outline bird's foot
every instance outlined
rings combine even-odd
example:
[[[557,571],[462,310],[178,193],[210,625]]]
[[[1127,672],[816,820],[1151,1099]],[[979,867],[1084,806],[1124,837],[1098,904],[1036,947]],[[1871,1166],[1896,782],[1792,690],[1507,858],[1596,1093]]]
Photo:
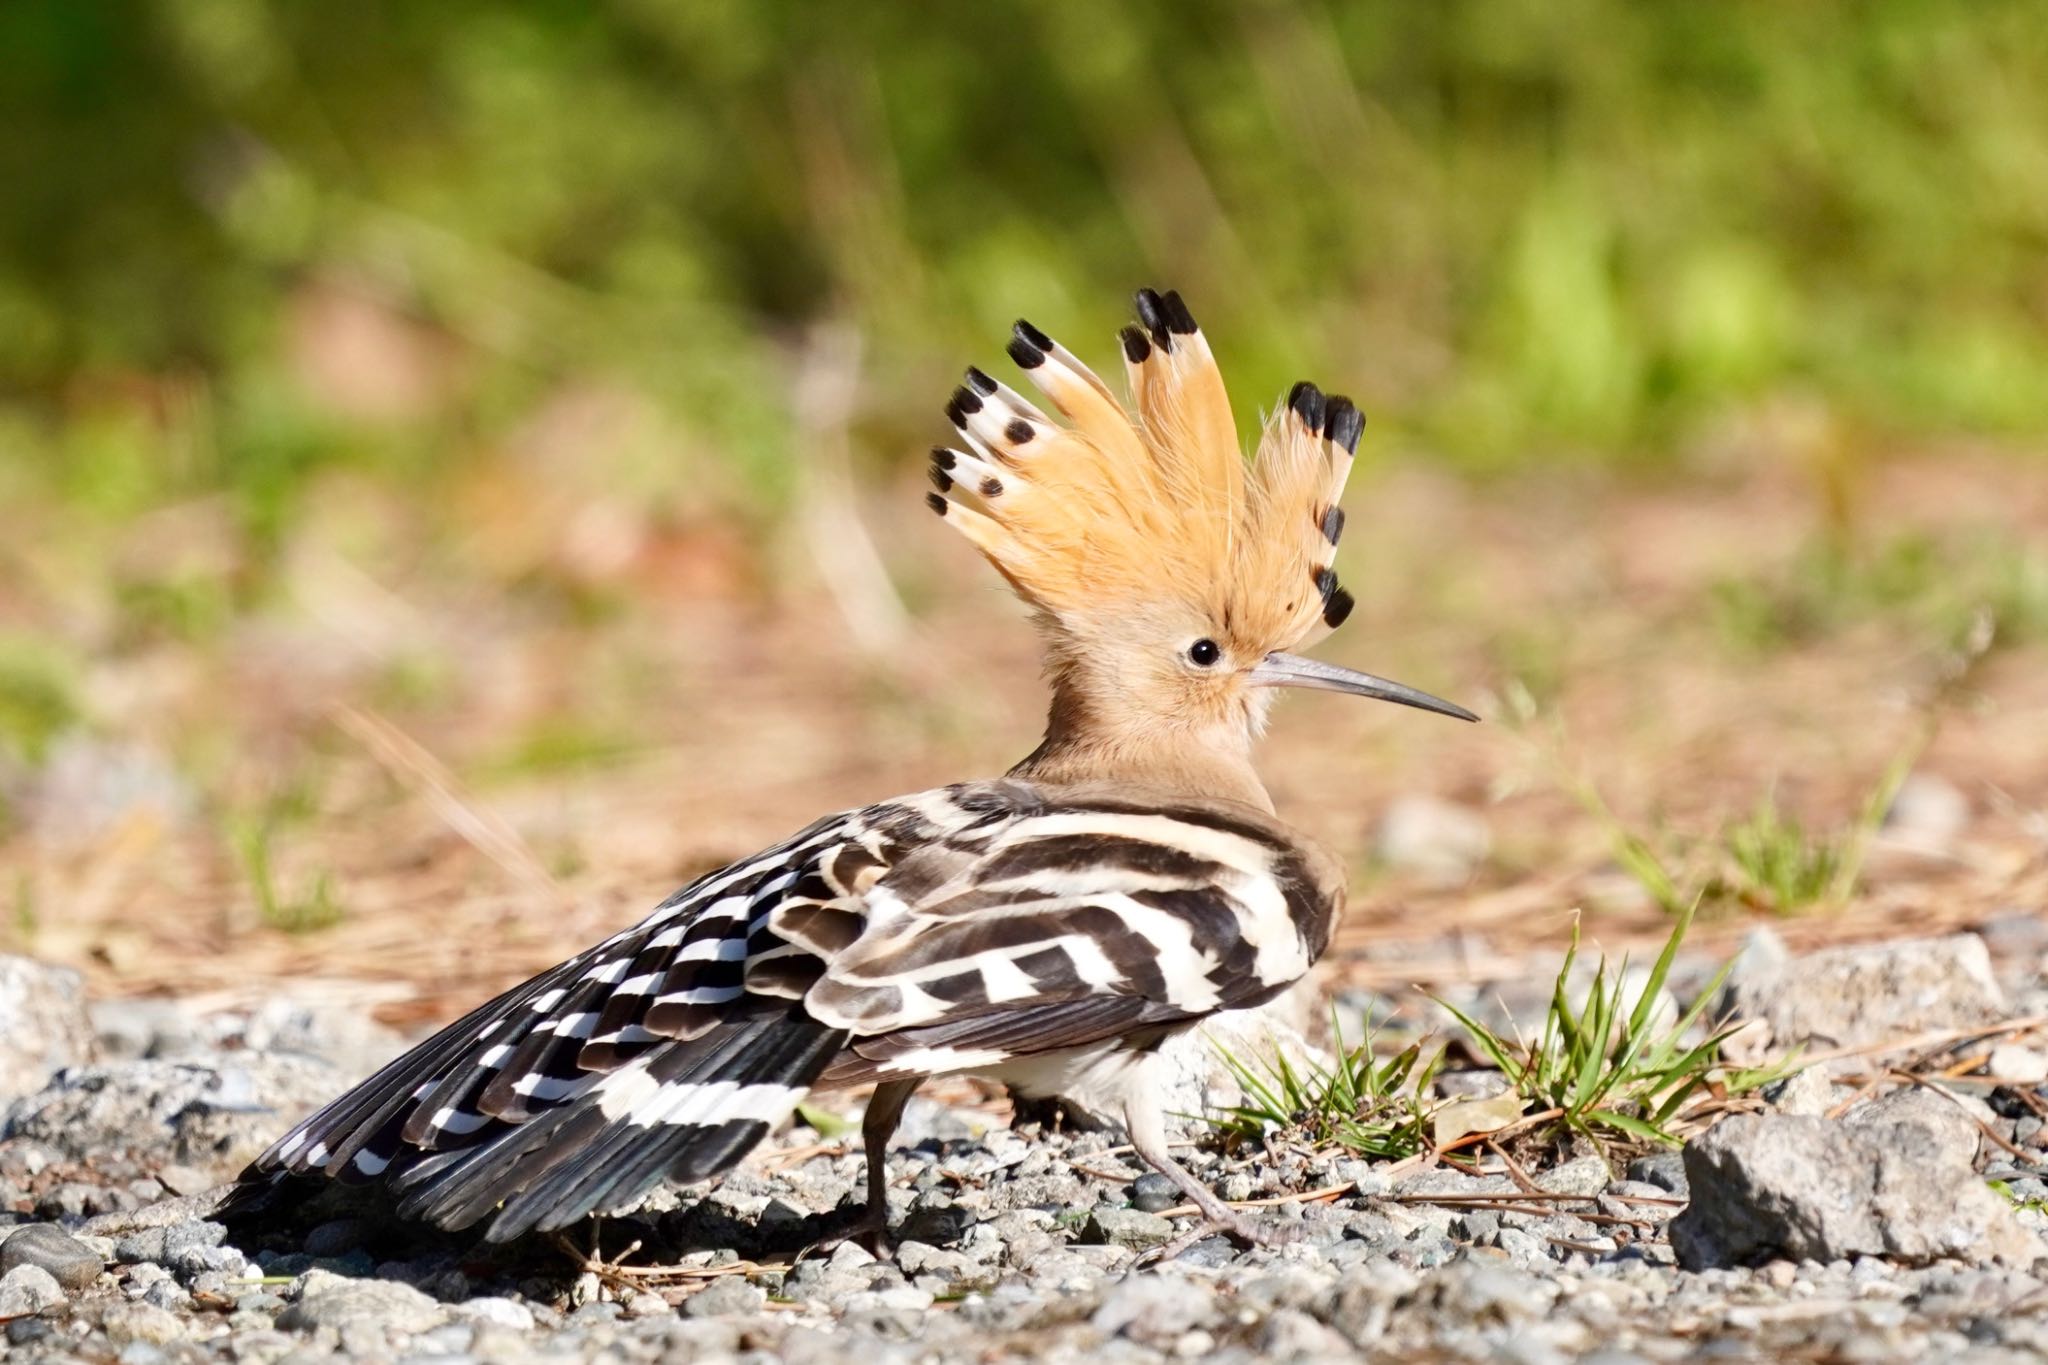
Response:
[[[1174,1260],[1197,1244],[1219,1234],[1225,1236],[1242,1248],[1261,1247],[1275,1249],[1300,1239],[1302,1231],[1298,1226],[1286,1224],[1274,1225],[1257,1223],[1226,1205],[1219,1205],[1218,1209],[1204,1211],[1200,1220],[1191,1228],[1144,1254],[1134,1262],[1133,1268]]]
[[[859,1219],[841,1231],[806,1245],[794,1259],[800,1261],[815,1257],[828,1257],[848,1242],[858,1245],[883,1263],[893,1262],[894,1253],[885,1216],[879,1218],[865,1211]]]

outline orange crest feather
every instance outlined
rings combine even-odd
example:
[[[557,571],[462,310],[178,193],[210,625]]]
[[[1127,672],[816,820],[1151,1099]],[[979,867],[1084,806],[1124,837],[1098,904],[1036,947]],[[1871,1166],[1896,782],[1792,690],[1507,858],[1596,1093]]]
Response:
[[[946,408],[967,449],[934,450],[932,506],[969,539],[1054,629],[1076,634],[1165,600],[1186,601],[1241,642],[1261,651],[1292,648],[1320,627],[1339,625],[1352,605],[1330,568],[1344,517],[1338,505],[1364,421],[1350,400],[1298,383],[1284,408],[1269,419],[1253,460],[1244,460],[1222,378],[1207,342],[1177,293],[1138,293],[1139,322],[1120,333],[1136,415],[1131,416],[1098,376],[1036,327],[1019,320],[1008,349],[1066,421],[1057,423],[1015,391],[973,368]],[[972,494],[979,507],[945,495],[959,490]]]

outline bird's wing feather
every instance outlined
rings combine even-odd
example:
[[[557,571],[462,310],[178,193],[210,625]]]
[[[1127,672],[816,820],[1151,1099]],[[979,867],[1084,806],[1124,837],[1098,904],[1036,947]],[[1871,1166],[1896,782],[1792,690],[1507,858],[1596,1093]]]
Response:
[[[1302,974],[1327,940],[1330,890],[1279,826],[1252,811],[1210,803],[1134,804],[1129,797],[1003,781],[944,788],[827,818],[770,850],[699,879],[634,926],[464,1016],[295,1128],[253,1164],[250,1179],[285,1172],[384,1181],[402,1194],[404,1210],[458,1228],[498,1211],[490,1235],[499,1239],[630,1203],[662,1178],[707,1178],[732,1164],[821,1080],[927,1073],[1081,1045],[1260,999]]]

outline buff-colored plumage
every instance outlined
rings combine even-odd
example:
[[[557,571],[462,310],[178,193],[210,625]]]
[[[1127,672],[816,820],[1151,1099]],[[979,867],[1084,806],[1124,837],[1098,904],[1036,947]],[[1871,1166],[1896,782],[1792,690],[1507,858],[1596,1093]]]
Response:
[[[1055,421],[1019,394],[974,369],[947,409],[969,449],[935,451],[933,505],[996,566],[1055,636],[1093,636],[1111,623],[1168,602],[1185,605],[1249,655],[1293,647],[1325,625],[1339,623],[1350,606],[1330,568],[1342,515],[1336,512],[1362,422],[1351,403],[1301,384],[1268,422],[1253,460],[1242,455],[1228,397],[1210,347],[1176,293],[1137,295],[1140,322],[1121,335],[1134,414],[1074,354],[1020,321],[1009,350],[1065,420]]]

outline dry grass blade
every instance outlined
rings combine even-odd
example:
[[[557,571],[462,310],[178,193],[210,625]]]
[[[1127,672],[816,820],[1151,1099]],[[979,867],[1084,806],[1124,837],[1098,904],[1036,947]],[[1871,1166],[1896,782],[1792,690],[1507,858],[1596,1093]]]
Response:
[[[500,817],[467,795],[453,772],[421,744],[387,720],[355,706],[342,705],[334,713],[337,725],[356,739],[401,783],[417,791],[451,829],[533,894],[561,907],[574,903],[522,838]]]
[[[681,1284],[739,1275],[786,1273],[792,1267],[785,1263],[764,1263],[742,1260],[711,1266],[640,1266],[624,1264],[625,1259],[641,1248],[642,1242],[635,1240],[611,1258],[603,1257],[594,1246],[587,1251],[573,1245],[564,1234],[551,1234],[551,1242],[575,1263],[579,1272],[592,1274],[612,1288],[645,1289],[667,1284]]]
[[[1226,1202],[1230,1208],[1252,1208],[1273,1207],[1302,1203],[1331,1202],[1356,1190],[1356,1182],[1344,1182],[1335,1185],[1259,1199]],[[1191,1203],[1171,1207],[1160,1212],[1159,1216],[1167,1218],[1195,1215],[1199,1210]]]

